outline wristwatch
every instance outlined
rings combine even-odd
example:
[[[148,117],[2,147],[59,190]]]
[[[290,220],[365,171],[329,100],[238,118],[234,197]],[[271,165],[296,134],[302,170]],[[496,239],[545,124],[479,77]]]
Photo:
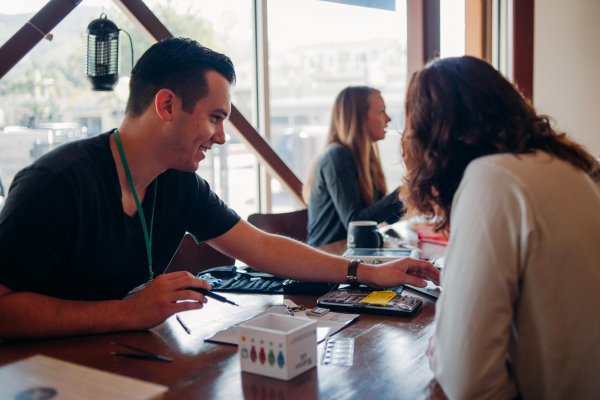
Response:
[[[348,266],[346,280],[349,285],[353,287],[355,287],[359,286],[360,282],[358,280],[357,275],[357,271],[359,264],[363,261],[359,259],[352,259],[349,264]]]

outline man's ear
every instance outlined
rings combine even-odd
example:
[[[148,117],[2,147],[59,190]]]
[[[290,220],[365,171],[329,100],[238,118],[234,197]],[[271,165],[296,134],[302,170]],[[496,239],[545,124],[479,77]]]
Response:
[[[178,107],[181,108],[181,101],[177,95],[172,91],[168,89],[160,89],[156,94],[154,100],[154,104],[157,115],[164,121],[171,121],[173,118],[174,109]]]

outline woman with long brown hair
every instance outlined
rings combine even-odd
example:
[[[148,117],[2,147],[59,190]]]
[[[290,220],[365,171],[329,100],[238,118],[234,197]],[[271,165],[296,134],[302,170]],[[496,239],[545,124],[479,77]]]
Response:
[[[451,232],[442,279],[443,292],[436,308],[436,325],[429,352],[434,375],[449,398],[600,398],[600,381],[596,378],[600,365],[600,270],[598,263],[600,259],[600,198],[598,165],[591,155],[565,135],[554,130],[546,116],[540,115],[503,76],[485,61],[466,56],[433,61],[412,77],[405,102],[407,124],[402,140],[407,173],[405,189],[409,207],[438,220],[437,228]]]
[[[308,204],[308,245],[319,246],[346,238],[348,222],[359,220],[371,220],[379,222],[396,222],[403,213],[403,205],[398,198],[397,189],[386,196],[387,188],[376,142],[384,138],[387,125],[391,120],[386,112],[384,100],[378,90],[364,86],[352,86],[344,89],[339,93],[335,101],[325,150],[312,168],[303,192]]]

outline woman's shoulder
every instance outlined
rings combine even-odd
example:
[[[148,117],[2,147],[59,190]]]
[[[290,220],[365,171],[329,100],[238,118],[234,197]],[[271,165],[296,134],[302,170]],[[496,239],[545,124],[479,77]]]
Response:
[[[335,175],[344,171],[348,172],[355,168],[355,164],[352,156],[349,150],[343,145],[336,143],[332,143],[327,146],[319,158],[316,168],[317,173],[322,174],[331,174]]]
[[[322,159],[353,159],[349,149],[345,146],[339,143],[330,143],[325,149],[322,156]]]

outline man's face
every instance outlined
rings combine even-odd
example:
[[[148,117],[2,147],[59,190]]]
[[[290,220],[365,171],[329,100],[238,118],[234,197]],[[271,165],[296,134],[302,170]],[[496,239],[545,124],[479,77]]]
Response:
[[[198,165],[205,157],[206,151],[210,150],[214,144],[225,144],[224,122],[231,112],[231,101],[230,90],[231,86],[224,77],[215,71],[206,71],[206,77],[208,88],[208,94],[199,100],[195,105],[191,113],[179,109],[177,116],[173,121],[172,129],[169,138],[169,147],[174,155],[175,163],[172,168],[183,171],[194,172],[198,169]]]

